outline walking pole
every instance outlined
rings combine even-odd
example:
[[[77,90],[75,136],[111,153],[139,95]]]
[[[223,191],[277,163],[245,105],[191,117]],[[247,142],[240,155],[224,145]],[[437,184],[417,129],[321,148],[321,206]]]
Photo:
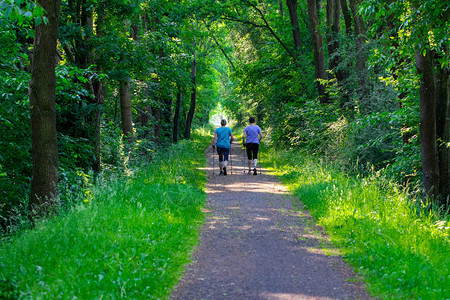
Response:
[[[243,152],[243,158],[244,156],[243,165],[244,173],[246,173],[246,167],[245,162],[246,154],[245,147],[244,145]]]
[[[214,175],[215,160],[215,158],[214,151],[215,153],[214,148],[212,148],[213,163],[213,170],[212,174]]]
[[[232,158],[231,145],[230,146],[230,160],[231,170],[231,174],[233,174],[233,169]]]
[[[261,169],[261,148],[259,152],[258,150],[259,160],[258,158],[259,164],[259,173],[262,174]]]

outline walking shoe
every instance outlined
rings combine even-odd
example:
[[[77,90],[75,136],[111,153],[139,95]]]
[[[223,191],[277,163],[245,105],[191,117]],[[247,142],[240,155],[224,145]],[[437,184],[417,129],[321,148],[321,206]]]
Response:
[[[222,171],[220,171],[219,176],[224,176],[224,172]]]
[[[225,166],[223,169],[223,175],[226,176],[227,175],[227,171]]]
[[[253,175],[257,175],[257,170],[258,169],[254,168],[253,173]]]
[[[250,169],[248,172],[248,175],[251,175],[252,173]]]

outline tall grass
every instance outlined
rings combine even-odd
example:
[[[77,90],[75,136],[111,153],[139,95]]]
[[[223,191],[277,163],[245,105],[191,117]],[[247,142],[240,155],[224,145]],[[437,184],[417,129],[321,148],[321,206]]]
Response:
[[[85,201],[62,215],[40,222],[35,229],[23,233],[3,242],[0,246],[0,298],[41,299],[113,299],[122,298],[145,299],[166,298],[177,281],[183,267],[189,261],[191,252],[198,239],[198,229],[203,219],[201,208],[205,200],[204,186],[206,179],[205,172],[197,168],[205,164],[203,150],[206,145],[205,139],[195,134],[190,141],[184,141],[157,155],[151,164],[144,164],[130,175],[97,185]]]
[[[376,296],[383,299],[450,299],[450,231],[449,216],[429,207],[422,206],[421,201],[413,199],[406,191],[398,189],[396,185],[385,179],[378,172],[364,178],[356,176],[349,176],[332,166],[327,167],[307,156],[291,152],[272,153],[267,161],[292,191],[307,207],[320,224],[326,229],[333,242],[341,247],[347,261],[364,276],[369,290]]]

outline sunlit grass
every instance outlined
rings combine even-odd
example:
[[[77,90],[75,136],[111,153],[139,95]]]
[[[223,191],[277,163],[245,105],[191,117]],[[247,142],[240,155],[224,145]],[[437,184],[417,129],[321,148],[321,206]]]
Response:
[[[100,184],[93,188],[92,194],[84,204],[75,207],[65,214],[40,223],[34,230],[23,233],[0,245],[0,298],[55,299],[115,299],[119,298],[148,299],[166,298],[177,282],[184,266],[190,259],[190,254],[194,246],[198,241],[198,229],[204,219],[201,208],[205,200],[204,185],[206,180],[205,172],[197,169],[205,164],[203,150],[210,138],[194,134],[191,141],[184,141],[157,155],[151,164],[143,165],[130,176]]]
[[[324,226],[334,242],[342,248],[347,261],[357,270],[366,277],[368,288],[375,296],[386,299],[450,299],[450,227],[448,215],[443,215],[434,210],[422,206],[421,201],[413,199],[408,193],[397,188],[395,184],[375,173],[365,178],[348,176],[332,166],[326,167],[304,155],[290,152],[271,153],[266,162],[275,169],[282,180],[307,207],[320,225]]]

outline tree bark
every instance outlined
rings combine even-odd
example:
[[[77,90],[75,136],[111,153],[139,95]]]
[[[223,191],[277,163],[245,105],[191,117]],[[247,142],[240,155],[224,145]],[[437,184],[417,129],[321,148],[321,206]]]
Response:
[[[325,59],[324,55],[323,48],[322,36],[319,29],[319,17],[318,4],[317,0],[307,0],[308,10],[308,14],[310,25],[310,31],[313,49],[315,70],[316,84],[319,96],[320,103],[329,103],[329,98],[326,92],[325,85],[319,81],[326,80]]]
[[[366,65],[368,57],[365,41],[366,41],[365,32],[366,31],[364,22],[361,16],[358,11],[358,7],[361,1],[362,0],[349,0],[350,8],[352,12],[354,23],[354,33],[356,41],[356,59],[357,57],[356,65],[358,76],[358,89],[359,105],[360,109],[366,113],[370,113],[371,109],[369,101],[369,91],[367,71]]]
[[[415,55],[416,63],[416,67],[420,77],[420,127],[419,132],[420,136],[421,148],[423,179],[423,185],[425,189],[425,195],[434,199],[438,195],[440,182],[438,152],[436,137],[436,96],[432,60],[429,52],[424,55],[421,50],[417,50]]]
[[[155,116],[154,114],[155,119],[154,132],[154,142],[158,145],[159,145],[161,137],[161,131],[162,115],[162,111],[161,107],[157,107],[155,110]],[[160,97],[157,97],[158,102],[161,102]]]
[[[340,0],[341,4],[341,8],[344,18],[345,25],[346,27],[346,31],[347,35],[350,35],[352,31],[352,22],[351,15],[348,8],[347,1],[345,0]]]
[[[130,84],[130,80],[124,80],[119,83],[119,89],[121,109],[122,129],[124,135],[127,140],[132,141],[133,139],[133,133],[132,112],[131,105]]]
[[[340,57],[337,53],[339,46],[339,42],[338,37],[339,39],[340,25],[340,5],[339,0],[328,0],[326,8],[327,24],[327,40],[329,56],[329,69],[335,69],[340,61]]]
[[[97,79],[93,79],[92,82],[94,94],[95,98],[96,108],[94,119],[95,132],[94,143],[94,154],[95,156],[93,160],[93,171],[100,174],[101,168],[101,125],[102,107],[103,103],[104,95],[103,83]]]
[[[293,34],[294,44],[296,49],[300,49],[301,45],[300,38],[300,32],[298,19],[297,4],[298,6],[297,0],[286,0],[288,9],[289,11],[290,20]]]
[[[438,144],[439,166],[440,183],[439,184],[440,189],[439,194],[444,201],[450,194],[450,148],[448,145],[450,141],[450,73],[448,69],[440,69],[440,65],[434,68],[439,69],[438,80],[436,81],[437,85],[436,110],[436,131]]]
[[[51,212],[55,205],[58,194],[58,156],[57,141],[55,95],[56,91],[56,77],[55,73],[57,52],[56,51],[60,9],[60,0],[38,0],[38,3],[45,9],[48,20],[48,24],[42,23],[36,27],[32,60],[31,80],[29,92],[31,109],[32,153],[33,167],[31,181],[31,191],[29,205],[30,217],[32,220],[43,216]]]
[[[197,66],[196,57],[196,50],[194,50],[194,56],[191,69],[191,79],[192,83],[191,96],[190,108],[188,114],[186,122],[185,137],[185,139],[190,139],[191,129],[193,119],[195,111],[196,101],[196,64]]]
[[[181,105],[181,100],[182,98],[180,89],[178,89],[174,115],[173,124],[173,142],[176,143],[178,142],[178,136],[179,120]]]
[[[336,78],[338,84],[342,91],[342,96],[340,106],[342,107],[353,108],[353,104],[350,103],[350,99],[349,92],[345,88],[345,82],[348,77],[348,73],[343,68],[338,66],[342,63],[342,58],[339,50],[340,46],[339,35],[340,37],[340,17],[341,5],[340,0],[328,0],[327,3],[327,37],[327,41],[329,56],[329,69],[333,71]]]

